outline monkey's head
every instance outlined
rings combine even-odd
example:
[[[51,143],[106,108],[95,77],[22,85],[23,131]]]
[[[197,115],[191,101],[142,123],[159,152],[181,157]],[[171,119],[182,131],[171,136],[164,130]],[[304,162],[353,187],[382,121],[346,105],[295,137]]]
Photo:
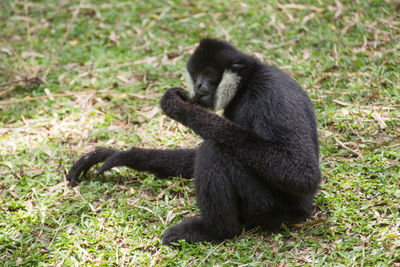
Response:
[[[239,51],[231,45],[223,41],[212,39],[202,39],[199,45],[189,59],[187,65],[187,70],[186,77],[188,90],[194,102],[195,102],[206,108],[217,110],[223,109],[228,105],[235,95],[240,85],[251,71],[255,59]]]

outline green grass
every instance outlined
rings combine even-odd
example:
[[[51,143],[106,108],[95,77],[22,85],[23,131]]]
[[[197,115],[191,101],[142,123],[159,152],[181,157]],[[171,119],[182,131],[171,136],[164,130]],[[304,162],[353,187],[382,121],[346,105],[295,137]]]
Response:
[[[0,266],[29,265],[179,265],[270,265],[383,265],[400,266],[400,37],[400,7],[398,1],[390,0],[344,1],[256,1],[240,2],[216,0],[208,1],[92,1],[18,1],[0,1]],[[316,209],[312,218],[302,225],[286,226],[270,234],[256,230],[222,243],[189,244],[181,242],[179,249],[163,246],[159,238],[165,230],[185,217],[197,215],[192,181],[175,178],[162,180],[152,175],[121,168],[108,172],[103,181],[90,179],[71,189],[65,183],[65,173],[77,158],[97,146],[109,146],[125,149],[131,146],[171,148],[194,146],[200,141],[191,131],[165,117],[157,107],[162,93],[169,87],[182,85],[182,74],[186,60],[200,38],[210,36],[230,41],[240,49],[282,69],[294,77],[308,92],[315,106],[319,127],[323,181],[315,200]]]

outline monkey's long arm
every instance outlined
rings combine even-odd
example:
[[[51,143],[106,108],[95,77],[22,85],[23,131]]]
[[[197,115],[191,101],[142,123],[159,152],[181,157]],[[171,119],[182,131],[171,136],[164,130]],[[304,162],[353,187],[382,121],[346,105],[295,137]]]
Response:
[[[194,164],[196,149],[178,149],[170,150],[148,149],[144,149],[135,147],[127,151],[120,151],[106,160],[99,170],[95,173],[98,175],[106,170],[110,169],[117,166],[126,166],[139,171],[147,171],[155,174],[159,177],[180,176],[187,178],[192,178],[193,174]]]
[[[235,155],[245,167],[250,169],[266,180],[270,184],[283,191],[295,195],[306,195],[316,192],[320,179],[320,172],[318,166],[318,160],[315,155],[315,152],[307,149],[314,146],[305,144],[291,144],[290,147],[282,141],[265,138],[261,137],[251,130],[242,127],[225,118],[216,115],[197,105],[190,105],[185,115],[176,119],[193,130],[204,139],[212,139],[221,145],[226,151]],[[266,158],[275,160],[266,160]]]
[[[85,174],[92,166],[100,162],[106,161],[96,173],[97,175],[113,167],[120,166],[126,166],[141,171],[147,171],[155,174],[160,177],[177,176],[181,176],[187,178],[192,178],[194,165],[194,161],[196,153],[196,149],[180,149],[170,150],[144,149],[135,147],[127,151],[122,151],[106,148],[98,148],[94,151],[82,156],[71,168],[67,176],[67,179],[71,185],[76,185],[78,179],[81,174]]]

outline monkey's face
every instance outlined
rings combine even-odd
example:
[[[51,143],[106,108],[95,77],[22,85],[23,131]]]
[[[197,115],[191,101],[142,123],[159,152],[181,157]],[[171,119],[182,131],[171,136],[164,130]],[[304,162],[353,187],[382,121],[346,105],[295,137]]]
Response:
[[[192,69],[188,69],[188,77],[187,78],[191,84],[190,92],[192,97],[192,100],[196,103],[204,107],[212,109],[215,103],[215,95],[219,84],[221,80],[221,72],[216,69],[212,67],[205,67],[204,69],[196,71]]]
[[[224,42],[211,39],[203,39],[200,44],[190,58],[187,64],[187,70],[186,77],[188,90],[194,102],[206,108],[217,110],[225,108],[236,94],[238,87],[243,76],[242,74],[250,57],[240,52],[230,45]]]

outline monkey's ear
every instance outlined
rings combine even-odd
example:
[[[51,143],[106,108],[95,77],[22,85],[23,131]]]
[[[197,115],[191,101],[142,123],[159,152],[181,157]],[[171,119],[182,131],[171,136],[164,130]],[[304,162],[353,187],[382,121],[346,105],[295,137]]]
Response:
[[[240,63],[234,63],[231,67],[232,70],[235,71],[240,71],[244,66],[244,64]]]

